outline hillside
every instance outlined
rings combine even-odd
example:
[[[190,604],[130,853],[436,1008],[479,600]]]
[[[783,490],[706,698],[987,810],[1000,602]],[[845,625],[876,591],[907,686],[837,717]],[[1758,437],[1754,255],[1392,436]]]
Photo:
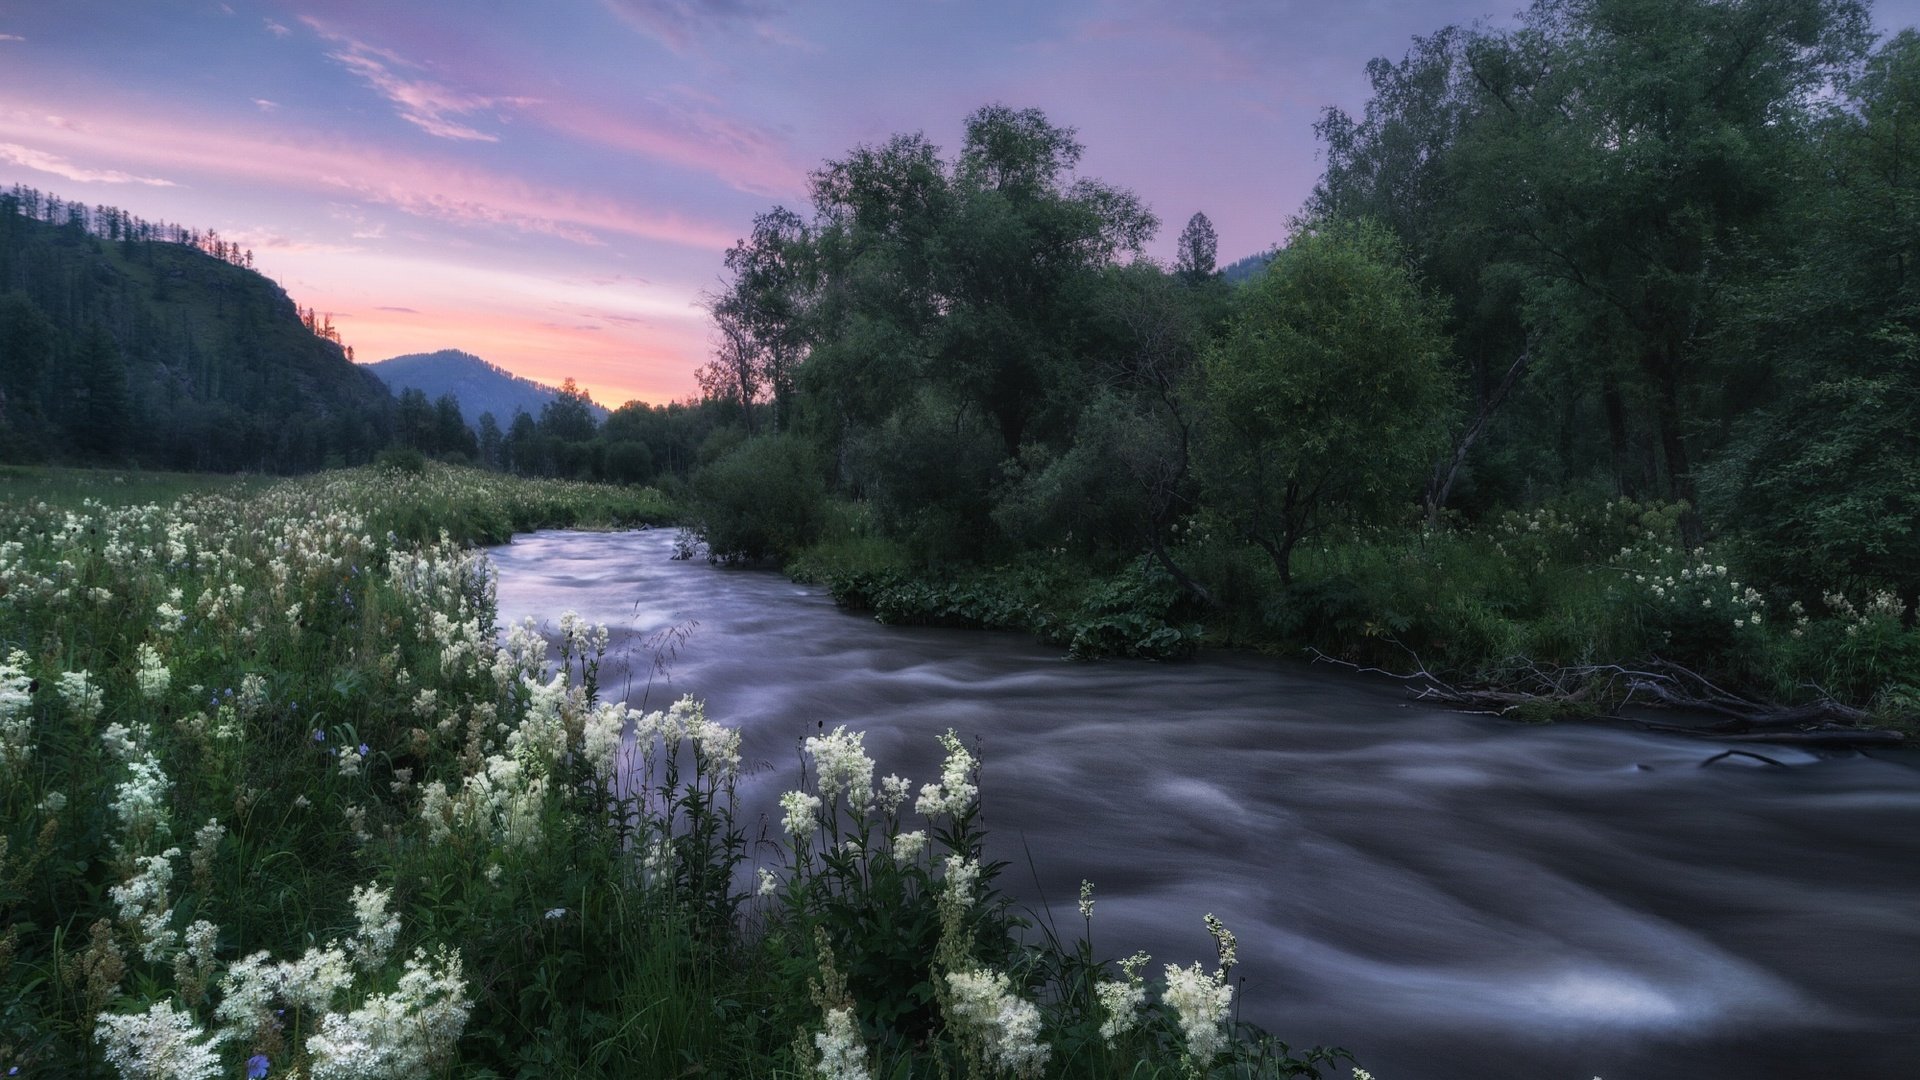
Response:
[[[538,418],[544,406],[559,394],[557,388],[515,375],[472,354],[449,348],[431,353],[402,355],[364,365],[389,387],[395,396],[405,389],[420,389],[431,401],[451,393],[460,403],[462,414],[470,427],[477,427],[481,415],[491,412],[503,430],[509,426],[517,410]],[[592,409],[596,422],[606,419],[608,410],[593,404]]]
[[[34,203],[15,191],[0,195],[0,460],[134,465],[183,470],[294,471],[367,460],[386,440],[393,406],[379,383],[347,360],[341,344],[315,336],[288,295],[273,280],[187,243],[121,231],[117,214],[94,219],[113,222],[113,237],[97,234],[79,213],[56,223],[33,216]]]

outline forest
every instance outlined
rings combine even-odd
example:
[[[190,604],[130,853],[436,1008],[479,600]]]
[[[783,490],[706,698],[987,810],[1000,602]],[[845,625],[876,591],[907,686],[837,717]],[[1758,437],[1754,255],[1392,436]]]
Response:
[[[1443,28],[1367,68],[1373,95],[1359,116],[1328,108],[1317,125],[1325,171],[1280,249],[1222,275],[1206,214],[1187,217],[1172,267],[1140,255],[1162,222],[1128,189],[1080,174],[1077,134],[1036,111],[990,105],[969,116],[957,153],[914,133],[855,148],[812,174],[811,207],[768,209],[726,257],[727,284],[710,302],[721,344],[701,383],[734,421],[706,442],[691,490],[716,557],[782,560],[888,620],[1023,627],[1089,654],[1175,655],[1200,640],[1323,650],[1360,661],[1577,698],[1599,665],[1660,658],[1745,700],[1840,700],[1898,717],[1920,703],[1912,626],[1920,585],[1920,369],[1915,362],[1916,145],[1909,124],[1920,90],[1920,37],[1907,30],[1875,45],[1863,6],[1837,1],[1568,4],[1541,0],[1511,29]]]

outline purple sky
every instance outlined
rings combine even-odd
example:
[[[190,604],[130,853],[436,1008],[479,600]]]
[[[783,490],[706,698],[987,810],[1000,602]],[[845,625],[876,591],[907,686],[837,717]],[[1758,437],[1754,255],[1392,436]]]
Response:
[[[1222,263],[1273,245],[1319,172],[1311,124],[1326,103],[1359,110],[1369,57],[1403,54],[1411,36],[1482,17],[1502,24],[1519,0],[1243,0],[1087,0],[1042,4],[970,0],[585,0],[425,2],[421,0],[0,0],[0,184],[20,183],[219,233],[253,247],[258,267],[334,320],[362,360],[452,346],[547,382],[573,376],[603,403],[687,397],[709,344],[698,296],[719,283],[722,251],[773,203],[805,209],[805,175],[823,159],[897,132],[920,130],[951,152],[966,114],[989,101],[1040,108],[1086,143],[1082,172],[1138,191],[1163,221],[1150,253],[1164,260],[1188,215],[1201,209],[1216,223]],[[1877,5],[1882,29],[1920,23],[1920,0]]]

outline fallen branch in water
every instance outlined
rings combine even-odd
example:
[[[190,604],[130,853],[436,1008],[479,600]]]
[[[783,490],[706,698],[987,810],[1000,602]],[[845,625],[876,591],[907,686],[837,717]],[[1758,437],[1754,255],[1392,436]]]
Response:
[[[1785,764],[1775,759],[1751,752],[1739,750],[1725,750],[1701,762],[1698,767],[1704,768],[1724,759],[1736,756],[1750,758],[1777,767],[1786,768]]]
[[[1689,726],[1634,719],[1644,729],[1718,740],[1832,746],[1899,746],[1907,741],[1901,732],[1867,728],[1872,715],[1824,695],[1816,701],[1792,707],[1767,703],[1724,689],[1702,675],[1674,662],[1656,659],[1635,668],[1619,665],[1580,665],[1545,667],[1525,658],[1511,658],[1500,686],[1463,687],[1431,673],[1411,650],[1407,650],[1415,670],[1405,673],[1364,666],[1309,648],[1315,663],[1329,663],[1358,673],[1383,675],[1410,685],[1414,700],[1442,704],[1467,712],[1505,717],[1520,712],[1618,716],[1618,711],[1629,705],[1648,705],[1714,714],[1724,719],[1707,725]]]

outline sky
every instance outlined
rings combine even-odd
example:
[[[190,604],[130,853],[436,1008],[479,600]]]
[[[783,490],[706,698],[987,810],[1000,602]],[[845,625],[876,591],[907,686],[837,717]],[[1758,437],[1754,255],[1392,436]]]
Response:
[[[1040,108],[1054,123],[1076,128],[1085,147],[1079,173],[1135,190],[1163,222],[1147,254],[1167,261],[1187,217],[1200,210],[1216,225],[1222,264],[1278,243],[1321,169],[1311,125],[1324,107],[1363,108],[1369,58],[1404,55],[1412,37],[1455,23],[1508,24],[1519,0],[1162,0],[541,0],[0,0],[0,187],[18,183],[219,234],[253,249],[257,268],[333,321],[361,361],[455,347],[549,384],[571,376],[603,404],[686,399],[712,346],[701,297],[722,285],[722,254],[772,205],[806,211],[808,172],[856,146],[919,130],[951,154],[967,114],[988,103]],[[1877,4],[1882,30],[1920,24],[1920,0]]]

